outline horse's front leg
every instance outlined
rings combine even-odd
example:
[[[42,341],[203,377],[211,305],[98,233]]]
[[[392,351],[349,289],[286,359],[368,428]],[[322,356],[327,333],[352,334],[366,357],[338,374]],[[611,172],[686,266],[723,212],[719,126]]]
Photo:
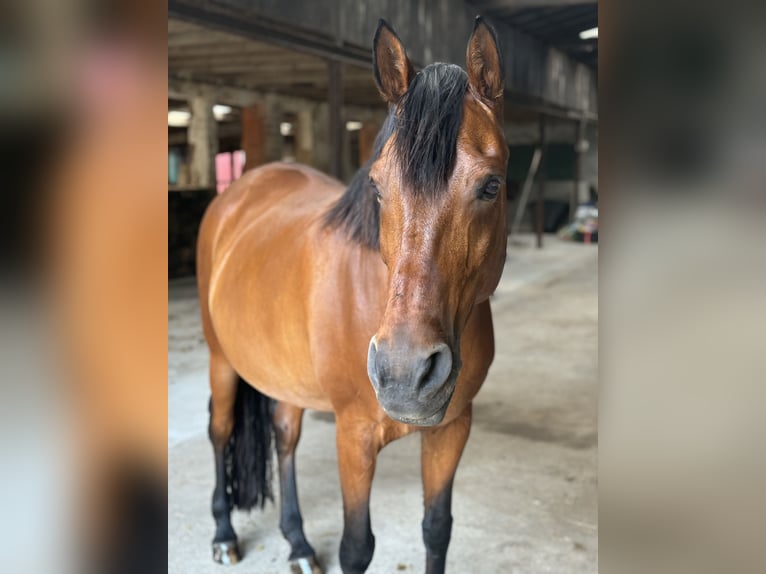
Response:
[[[470,431],[471,421],[471,404],[460,416],[446,426],[422,431],[422,474],[424,490],[424,503],[425,511],[422,525],[423,537],[426,549],[426,574],[441,574],[445,572],[446,554],[450,539],[452,523],[451,508],[451,501],[453,478]]]
[[[374,473],[377,455],[381,447],[375,437],[375,422],[339,415],[336,422],[336,435],[339,469],[344,511],[344,528],[340,550],[340,561],[343,574],[363,574],[371,562],[374,550],[375,542],[371,527],[369,507],[370,492]]]

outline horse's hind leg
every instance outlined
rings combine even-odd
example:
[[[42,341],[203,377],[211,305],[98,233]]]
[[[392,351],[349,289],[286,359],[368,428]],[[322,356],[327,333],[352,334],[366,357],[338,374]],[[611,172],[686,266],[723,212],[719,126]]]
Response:
[[[306,539],[303,529],[303,523],[298,500],[295,471],[295,449],[300,438],[303,409],[281,402],[276,405],[273,419],[276,438],[281,495],[280,504],[280,529],[291,548],[290,559],[292,572],[299,574],[323,574],[316,560],[314,550]]]
[[[212,545],[214,561],[223,564],[235,564],[240,558],[236,535],[230,521],[232,503],[227,492],[226,459],[226,448],[234,428],[235,416],[234,409],[237,396],[238,376],[224,357],[211,351],[210,362],[210,383],[211,391],[209,435],[214,450],[215,470],[215,486],[212,499],[212,511],[216,524],[216,530]]]

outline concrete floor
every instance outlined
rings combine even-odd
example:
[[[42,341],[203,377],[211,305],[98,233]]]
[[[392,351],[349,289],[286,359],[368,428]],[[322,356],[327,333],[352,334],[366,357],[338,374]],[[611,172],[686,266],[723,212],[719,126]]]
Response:
[[[551,236],[542,251],[532,247],[532,237],[526,237],[526,246],[510,245],[506,272],[492,302],[496,335],[497,356],[485,385],[475,401],[473,430],[457,474],[453,502],[454,527],[448,557],[448,572],[487,574],[591,573],[598,572],[597,509],[597,247],[563,242]],[[279,533],[277,505],[269,505],[264,512],[235,513],[233,520],[246,558],[233,568],[213,564],[209,547],[214,528],[209,506],[213,483],[212,451],[207,440],[207,351],[201,335],[194,283],[186,280],[171,283],[169,293],[169,459],[168,572],[181,574],[224,573],[287,574],[288,546]],[[419,475],[419,437],[415,434],[388,446],[380,455],[372,496],[372,520],[377,549],[368,573],[422,572],[425,564],[420,528],[422,502]],[[337,554],[342,530],[342,512],[332,416],[310,412],[305,415],[303,435],[297,451],[298,484],[306,532],[328,574],[340,573]]]

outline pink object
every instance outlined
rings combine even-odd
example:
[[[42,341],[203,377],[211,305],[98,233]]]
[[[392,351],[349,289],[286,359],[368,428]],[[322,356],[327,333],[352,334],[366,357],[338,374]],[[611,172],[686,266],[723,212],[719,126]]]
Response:
[[[241,176],[244,170],[245,160],[245,153],[242,149],[232,152],[224,152],[216,155],[216,170],[217,192],[221,194],[230,184]]]

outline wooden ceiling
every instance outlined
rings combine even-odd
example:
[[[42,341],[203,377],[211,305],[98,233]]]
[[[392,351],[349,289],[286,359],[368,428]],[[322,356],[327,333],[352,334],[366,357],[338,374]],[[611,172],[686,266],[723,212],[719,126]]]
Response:
[[[196,81],[263,92],[271,92],[323,101],[327,99],[328,77],[326,61],[317,57],[217,30],[206,28],[177,19],[168,19],[168,62],[169,78]],[[344,102],[351,104],[381,106],[382,102],[374,83],[371,70],[343,63],[343,80]]]

